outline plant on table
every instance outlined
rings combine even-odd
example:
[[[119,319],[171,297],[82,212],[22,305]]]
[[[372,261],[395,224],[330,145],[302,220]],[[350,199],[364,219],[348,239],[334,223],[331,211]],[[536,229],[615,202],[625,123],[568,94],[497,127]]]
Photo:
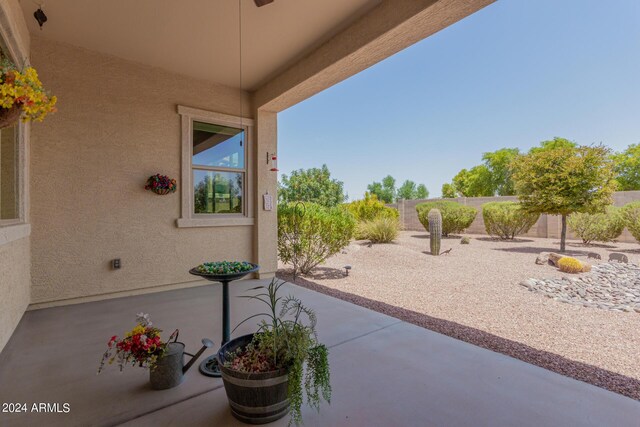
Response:
[[[293,296],[282,297],[277,294],[284,282],[273,279],[267,287],[261,286],[251,289],[263,291],[255,295],[243,297],[262,302],[268,307],[268,311],[251,316],[243,321],[238,326],[253,318],[263,316],[268,319],[260,322],[251,342],[247,346],[225,354],[225,367],[244,373],[260,373],[274,371],[284,368],[288,369],[288,396],[291,406],[291,420],[297,424],[302,421],[301,408],[305,394],[307,404],[318,410],[322,400],[330,402],[331,395],[330,376],[327,346],[318,342],[316,331],[316,316],[314,311],[303,305],[301,301]]]
[[[168,343],[173,337],[173,334],[166,343],[160,337],[161,330],[153,326],[148,314],[138,313],[136,317],[137,325],[121,339],[114,335],[107,343],[108,347],[103,356],[98,369],[98,373],[101,373],[107,363],[110,364],[117,363],[121,372],[126,365],[137,366],[149,369],[154,369],[158,360],[161,358],[165,351]]]
[[[223,275],[240,273],[252,270],[256,266],[252,264],[245,261],[240,262],[236,261],[221,261],[217,262],[206,262],[196,267],[197,271],[204,274],[217,275]]]

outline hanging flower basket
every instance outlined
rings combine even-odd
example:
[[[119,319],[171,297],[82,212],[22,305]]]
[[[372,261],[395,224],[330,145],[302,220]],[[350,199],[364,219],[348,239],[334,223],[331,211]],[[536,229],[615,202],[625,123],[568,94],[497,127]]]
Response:
[[[175,192],[177,188],[177,184],[176,180],[164,175],[157,174],[149,177],[145,186],[145,190],[149,190],[159,195],[164,195]]]
[[[22,110],[20,106],[14,104],[11,108],[0,108],[0,130],[11,126],[17,122],[19,118],[22,113]]]
[[[0,62],[0,129],[13,125],[24,112],[23,121],[42,121],[46,115],[56,111],[55,105],[58,99],[48,94],[43,87],[34,68],[28,67],[21,72],[9,59],[4,58]]]

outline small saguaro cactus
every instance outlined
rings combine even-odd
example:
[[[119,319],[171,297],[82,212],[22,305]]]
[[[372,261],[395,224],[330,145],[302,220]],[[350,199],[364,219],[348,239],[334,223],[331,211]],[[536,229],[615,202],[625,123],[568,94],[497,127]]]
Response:
[[[431,254],[436,256],[440,255],[441,242],[442,232],[442,217],[440,211],[437,209],[431,209],[428,214],[428,219],[430,238],[430,246]]]

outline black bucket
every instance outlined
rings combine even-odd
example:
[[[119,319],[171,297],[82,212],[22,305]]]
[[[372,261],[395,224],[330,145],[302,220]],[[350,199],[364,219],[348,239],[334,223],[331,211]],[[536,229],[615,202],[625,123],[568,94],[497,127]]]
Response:
[[[222,373],[222,377],[232,414],[240,421],[251,424],[263,424],[272,422],[283,417],[289,412],[290,403],[287,397],[288,385],[288,370],[284,368],[279,370],[263,373],[245,373],[233,370],[224,366],[225,359],[224,355],[237,349],[244,347],[252,341],[253,333],[231,340],[220,349],[217,355],[218,362]]]

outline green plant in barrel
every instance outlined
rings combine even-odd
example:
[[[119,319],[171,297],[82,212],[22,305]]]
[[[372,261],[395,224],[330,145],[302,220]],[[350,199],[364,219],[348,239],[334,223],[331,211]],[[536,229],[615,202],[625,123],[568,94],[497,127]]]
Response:
[[[440,254],[442,231],[442,217],[440,211],[437,209],[431,209],[428,214],[428,218],[430,238],[430,246],[431,254],[437,256]]]

